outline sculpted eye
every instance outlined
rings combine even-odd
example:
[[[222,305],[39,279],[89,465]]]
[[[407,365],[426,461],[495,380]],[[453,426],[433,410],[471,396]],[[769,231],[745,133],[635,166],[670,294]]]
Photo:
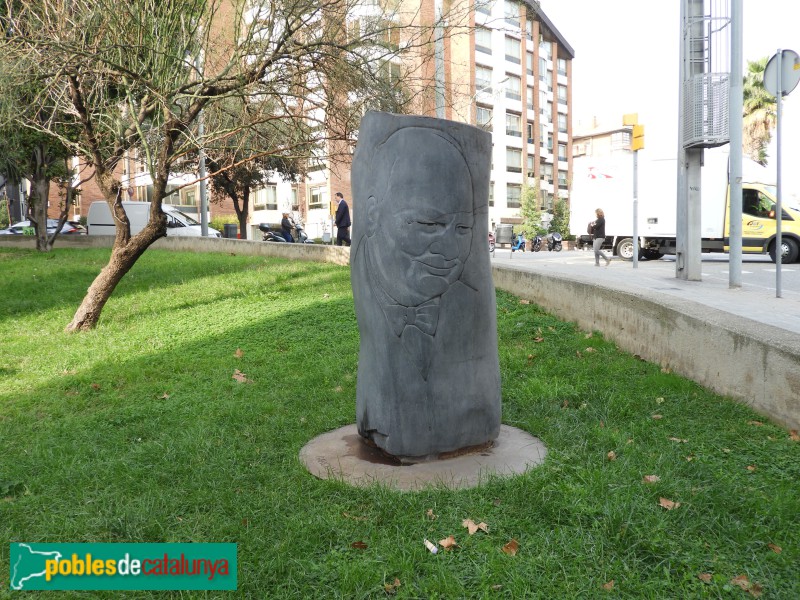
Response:
[[[426,230],[434,230],[443,226],[442,224],[430,221],[417,221],[416,223]]]
[[[472,229],[472,227],[467,225],[459,225],[457,228],[458,233],[463,234],[470,233]]]

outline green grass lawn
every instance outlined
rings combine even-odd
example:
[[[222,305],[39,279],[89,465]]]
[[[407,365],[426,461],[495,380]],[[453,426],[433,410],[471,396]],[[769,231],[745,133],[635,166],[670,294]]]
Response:
[[[505,293],[497,293],[504,422],[540,437],[550,450],[544,465],[520,477],[491,480],[475,490],[398,492],[382,488],[359,489],[310,476],[297,458],[301,447],[318,434],[354,422],[358,334],[346,267],[254,257],[148,251],[118,287],[94,332],[74,334],[63,332],[93,278],[108,259],[108,250],[57,250],[49,254],[0,248],[0,597],[20,597],[9,591],[9,542],[234,542],[238,544],[238,592],[73,592],[69,597],[409,598],[746,598],[800,598],[800,443],[753,411],[621,351],[597,333],[589,334]],[[452,536],[458,547],[432,555],[422,543]],[[461,521],[487,522],[490,531],[469,536]],[[513,538],[520,546],[514,557],[501,550]],[[661,497],[681,504],[670,511],[660,505]],[[237,369],[250,381],[242,383],[231,377]],[[731,581],[745,575],[749,585]]]

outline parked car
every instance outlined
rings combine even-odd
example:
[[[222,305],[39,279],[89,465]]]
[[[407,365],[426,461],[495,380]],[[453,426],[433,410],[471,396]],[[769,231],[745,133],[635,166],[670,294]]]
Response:
[[[33,226],[29,220],[25,220],[14,224],[7,228],[0,231],[0,235],[23,235],[24,229]],[[60,234],[87,234],[86,228],[77,221],[66,221],[62,227]],[[58,220],[54,219],[47,219],[47,234],[51,235],[55,232],[58,225]]]

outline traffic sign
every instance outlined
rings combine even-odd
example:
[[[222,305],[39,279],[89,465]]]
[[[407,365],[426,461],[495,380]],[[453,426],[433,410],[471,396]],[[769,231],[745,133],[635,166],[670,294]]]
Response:
[[[792,50],[784,50],[780,52],[780,58],[778,52],[769,60],[764,73],[763,83],[766,90],[775,97],[787,95],[792,92],[800,80],[800,56]],[[781,87],[780,94],[778,88],[778,63],[780,62]]]

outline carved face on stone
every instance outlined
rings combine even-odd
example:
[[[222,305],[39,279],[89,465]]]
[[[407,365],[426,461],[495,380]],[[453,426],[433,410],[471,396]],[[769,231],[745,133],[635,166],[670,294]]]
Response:
[[[471,246],[474,220],[473,195],[470,172],[459,150],[445,138],[422,129],[401,130],[383,145],[381,152],[392,153],[410,142],[416,147],[413,152],[396,152],[402,158],[392,161],[382,198],[371,198],[368,215],[370,267],[384,291],[399,303],[408,306],[416,306],[442,294],[460,277]]]

